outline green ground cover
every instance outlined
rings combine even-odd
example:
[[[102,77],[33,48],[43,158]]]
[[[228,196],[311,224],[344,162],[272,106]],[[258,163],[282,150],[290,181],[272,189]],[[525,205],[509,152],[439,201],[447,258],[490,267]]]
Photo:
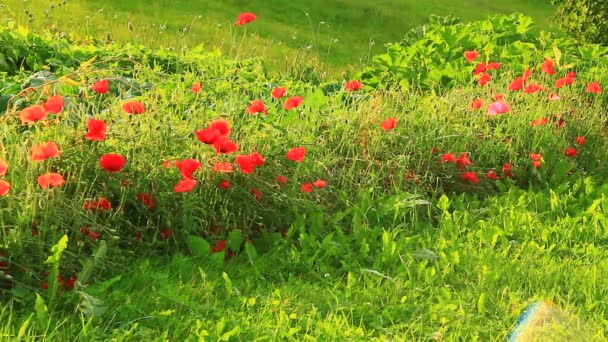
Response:
[[[0,337],[5,340],[302,341],[504,341],[527,305],[537,300],[552,301],[583,322],[584,331],[565,331],[561,340],[605,341],[608,322],[606,163],[608,156],[606,125],[607,102],[601,88],[608,84],[608,48],[580,43],[559,34],[538,32],[526,16],[500,16],[472,24],[439,23],[425,27],[425,35],[410,34],[406,43],[389,48],[365,69],[351,72],[362,79],[361,89],[349,78],[327,77],[323,70],[298,64],[295,55],[280,73],[268,73],[268,61],[235,52],[260,38],[225,32],[235,50],[226,54],[190,47],[183,51],[154,49],[125,43],[107,44],[63,37],[56,29],[37,35],[11,21],[0,27],[0,256]],[[249,31],[266,26],[261,10],[257,20],[236,30]],[[90,27],[101,33],[112,19],[104,18]],[[468,30],[479,30],[482,37],[457,36]],[[64,26],[55,6],[52,23]],[[274,91],[281,86],[287,90],[282,97]],[[444,68],[440,78],[432,71]],[[298,157],[296,146],[306,151]],[[113,11],[127,10],[117,4]]]

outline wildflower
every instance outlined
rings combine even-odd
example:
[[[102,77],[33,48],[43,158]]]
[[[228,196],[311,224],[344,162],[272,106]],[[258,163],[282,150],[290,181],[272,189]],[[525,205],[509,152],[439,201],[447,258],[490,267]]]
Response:
[[[229,181],[222,181],[221,183],[220,181],[219,188],[222,189],[229,189],[231,185]]]
[[[553,92],[549,94],[548,99],[550,101],[560,100],[562,98],[559,95]]]
[[[527,82],[531,74],[531,70],[528,68],[526,68],[525,72],[524,70],[524,75],[522,76],[522,80],[523,82]]]
[[[99,200],[87,201],[84,202],[83,207],[84,211],[89,210],[95,212],[99,211],[101,209],[108,211],[112,209],[111,203],[104,197],[100,197]]]
[[[45,173],[37,178],[37,181],[41,189],[47,189],[52,186],[52,187],[56,187],[61,186],[65,184],[65,181],[62,175],[57,173]]]
[[[263,102],[260,100],[254,100],[251,104],[251,105],[247,107],[246,111],[250,114],[256,114],[262,112],[266,114],[267,115],[268,113]]]
[[[567,148],[566,148],[565,152],[564,152],[566,156],[571,157],[575,157],[577,154],[577,150],[575,148],[569,147]]]
[[[4,196],[8,194],[10,190],[11,187],[9,182],[2,180],[0,180],[0,196]]]
[[[443,154],[441,157],[441,162],[444,163],[452,163],[456,162],[456,159],[455,154],[451,153],[447,154]]]
[[[486,173],[486,177],[489,179],[495,180],[499,179],[498,175],[494,172],[496,171],[492,169]]]
[[[221,135],[219,134],[219,130],[206,128],[208,129],[204,129],[196,131],[195,134],[197,135],[197,139],[202,142],[206,144],[213,144]]]
[[[513,176],[511,170],[512,172],[512,164],[508,163],[505,163],[502,168],[503,174],[507,177],[511,177]]]
[[[122,108],[126,113],[131,114],[141,114],[145,112],[145,108],[143,103],[139,101],[128,101],[122,105]]]
[[[277,182],[281,185],[285,185],[287,183],[287,179],[286,177],[282,175],[278,175],[276,179],[277,179]]]
[[[476,98],[478,99],[473,100],[470,107],[474,110],[479,109],[483,104],[483,100],[480,98]]]
[[[85,135],[85,139],[90,140],[97,141],[101,141],[106,139],[106,125],[104,121],[95,119],[88,119],[87,124],[88,131]]]
[[[542,118],[537,120],[533,120],[531,123],[531,126],[537,126],[541,125],[543,126],[547,124],[548,119],[545,117]]]
[[[215,149],[215,153],[219,153],[228,154],[238,151],[238,145],[235,143],[229,138],[225,136],[220,136],[219,138],[214,141],[213,145]]]
[[[215,163],[214,166],[213,170],[216,172],[228,173],[233,171],[233,164],[228,162],[224,162],[222,163]]]
[[[8,162],[4,159],[0,158],[0,176],[4,176],[5,175],[7,171],[9,166]]]
[[[555,87],[557,88],[561,88],[566,85],[570,85],[574,83],[575,81],[575,79],[574,74],[570,74],[570,73],[565,77],[561,78],[557,80],[556,79]]]
[[[534,153],[536,154],[530,154],[530,159],[533,161],[540,161],[542,157],[543,156],[539,153]]]
[[[217,119],[212,121],[209,125],[209,129],[216,130],[217,130],[219,135],[222,136],[227,136],[231,133],[231,129],[228,122],[224,119]]]
[[[485,86],[491,79],[491,78],[490,74],[486,73],[485,73],[478,79],[478,83],[482,86]]]
[[[39,120],[46,119],[48,115],[44,107],[39,105],[33,105],[22,110],[19,116],[22,124],[29,123],[34,123]]]
[[[509,85],[508,89],[511,91],[517,91],[522,89],[524,84],[524,82],[523,78],[519,77],[521,78],[517,78]]]
[[[193,190],[197,183],[197,181],[193,179],[182,179],[174,188],[174,192],[178,193],[185,192],[189,192]]]
[[[471,165],[471,161],[470,161],[467,153],[463,153],[456,159],[456,163],[461,170],[463,170],[470,165]]]
[[[156,200],[154,196],[152,194],[148,193],[137,193],[136,198],[137,196],[138,201],[144,205],[146,207],[151,210],[155,209],[156,204]]]
[[[480,181],[475,172],[463,172],[461,176],[462,180],[467,181],[473,183],[479,183],[479,181]]]
[[[109,89],[109,81],[106,79],[102,79],[104,80],[100,80],[94,83],[91,87],[92,90],[98,93],[103,94],[107,93]]]
[[[252,188],[251,187],[250,192],[254,197],[256,201],[260,201],[261,197],[261,195],[260,191],[256,188]]]
[[[160,240],[165,240],[174,235],[174,231],[170,229],[165,228],[160,231],[159,236]]]
[[[499,93],[495,95],[494,96],[494,100],[497,101],[502,101],[504,99],[504,95],[500,93]]]
[[[465,59],[469,62],[471,62],[475,60],[479,55],[479,52],[475,51],[465,51],[464,54]]]
[[[235,23],[236,26],[239,26],[244,25],[251,22],[256,19],[256,15],[254,13],[248,12],[243,12],[245,13],[241,13],[237,18],[237,20]]]
[[[356,80],[350,80],[352,81],[347,81],[344,85],[345,89],[350,92],[356,91],[360,89],[362,87],[362,83],[360,81]]]
[[[197,93],[199,93],[202,89],[202,87],[200,83],[199,82],[195,82],[197,83],[192,84],[191,88],[192,92]]]
[[[540,169],[541,163],[541,161],[532,161],[533,167],[537,169]]]
[[[255,166],[250,156],[246,155],[237,155],[235,158],[235,162],[239,165],[240,169],[243,174],[249,174],[254,172],[255,168]]]
[[[185,160],[178,161],[176,162],[176,166],[179,170],[181,175],[184,179],[188,179],[193,180],[193,174],[201,165],[201,163],[193,159],[183,159]]]
[[[296,147],[292,149],[286,154],[286,158],[293,161],[298,162],[298,163],[303,161],[305,157],[306,151],[306,149],[302,147]]]
[[[395,118],[388,118],[382,123],[380,127],[385,131],[387,131],[393,129],[395,126],[396,128],[397,119]]]
[[[279,99],[283,97],[286,91],[286,88],[281,87],[277,87],[271,91],[271,96],[276,99]]]
[[[498,69],[500,68],[501,64],[496,62],[492,62],[488,64],[487,65],[487,70],[491,70]]]
[[[531,84],[525,87],[527,88],[524,89],[524,93],[532,93],[546,90],[546,88],[536,84]]]
[[[126,160],[123,156],[118,154],[110,153],[111,154],[106,154],[99,158],[99,162],[102,168],[110,173],[115,173],[121,171],[126,162]]]
[[[487,70],[487,66],[485,62],[480,62],[476,67],[475,72],[474,70],[474,75],[479,75],[483,73]]]
[[[509,112],[509,108],[508,106],[505,102],[499,101],[498,102],[494,102],[489,105],[487,111],[489,116],[496,116],[496,115],[505,113]]]
[[[45,160],[49,158],[56,157],[60,154],[58,146],[53,142],[49,141],[49,142],[44,143],[34,146],[31,151],[31,156],[34,161],[40,162]]]
[[[576,144],[580,146],[584,145],[586,141],[586,138],[583,136],[577,136],[576,139]]]
[[[312,192],[313,188],[312,189],[312,184],[308,182],[302,184],[300,191],[304,193],[308,193]]]
[[[541,71],[550,75],[552,75],[556,73],[554,69],[553,70],[554,63],[548,58],[547,57],[541,67]]]
[[[602,90],[598,82],[590,82],[587,87],[586,92],[591,93],[601,93],[602,91]]]
[[[226,241],[224,240],[219,240],[215,245],[211,247],[211,251],[212,253],[216,253],[224,251],[226,243]]]
[[[295,96],[287,99],[284,105],[284,109],[286,110],[290,110],[295,108],[302,104],[303,100],[303,98],[299,96]]]
[[[312,185],[317,188],[324,188],[327,184],[327,182],[319,179],[314,182],[313,183]]]
[[[61,112],[64,106],[64,102],[62,96],[60,95],[56,95],[47,99],[43,106],[46,111],[48,112],[55,113],[55,114]]]

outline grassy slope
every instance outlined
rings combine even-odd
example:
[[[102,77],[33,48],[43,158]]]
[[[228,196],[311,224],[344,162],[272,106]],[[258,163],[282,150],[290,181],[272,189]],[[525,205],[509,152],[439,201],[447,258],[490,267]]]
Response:
[[[367,62],[370,56],[382,52],[384,43],[397,41],[411,28],[424,23],[430,14],[446,15],[450,14],[466,20],[481,19],[491,14],[521,12],[532,16],[541,28],[548,28],[551,23],[552,7],[547,0],[498,0],[494,1],[468,0],[457,1],[427,0],[422,6],[420,0],[385,0],[372,2],[365,0],[316,0],[304,1],[258,0],[245,2],[236,0],[216,1],[147,1],[129,1],[111,0],[101,3],[97,1],[68,2],[67,7],[51,10],[53,18],[44,18],[43,11],[48,7],[48,0],[33,0],[24,5],[21,0],[2,0],[26,23],[26,17],[21,13],[26,7],[35,14],[34,24],[47,27],[59,23],[60,29],[82,33],[95,33],[105,37],[106,32],[111,32],[116,40],[132,40],[155,46],[173,46],[194,45],[202,42],[211,47],[221,47],[226,51],[266,56],[275,64],[288,66],[294,62],[294,55],[307,59],[307,48],[334,72],[346,70],[345,65],[356,65]],[[232,26],[238,14],[250,10],[258,15],[258,21],[247,26],[247,32],[259,38],[247,39],[247,43],[239,48],[240,35],[245,29],[239,28],[237,34],[231,37],[226,26]],[[191,28],[182,39],[175,39],[175,32],[192,24]],[[157,26],[167,24],[166,32],[162,33]],[[129,31],[127,25],[129,20],[133,23],[134,31]]]

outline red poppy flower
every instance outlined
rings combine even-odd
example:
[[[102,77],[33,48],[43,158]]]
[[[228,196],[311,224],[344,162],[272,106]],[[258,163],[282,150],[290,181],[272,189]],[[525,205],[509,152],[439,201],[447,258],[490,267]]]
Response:
[[[271,91],[271,96],[276,99],[279,99],[283,97],[286,91],[286,88],[281,87],[277,87]]]
[[[463,153],[456,159],[456,163],[461,170],[463,170],[467,167],[471,165],[471,161],[470,161],[467,153]]]
[[[551,101],[560,100],[561,98],[558,94],[554,93],[550,93],[548,97],[548,100]]]
[[[549,120],[545,117],[542,118],[537,120],[534,120],[531,122],[531,126],[540,126],[538,125],[545,126],[548,121]]]
[[[461,176],[462,180],[467,181],[473,183],[479,183],[479,181],[480,181],[475,172],[463,172]]]
[[[222,189],[229,189],[231,185],[229,181],[223,181],[219,184],[219,188]]]
[[[526,68],[526,69],[523,76],[522,77],[523,82],[527,82],[531,74],[531,70],[528,68]]]
[[[521,78],[517,78],[509,85],[508,89],[511,91],[515,91],[520,90],[523,88],[524,82],[523,78],[519,77]]]
[[[532,161],[533,167],[537,169],[539,169],[541,166],[541,161]]]
[[[212,121],[209,125],[208,129],[218,130],[220,136],[227,136],[230,134],[231,130],[229,123],[224,119],[217,119]]]
[[[479,55],[479,52],[475,51],[465,51],[464,54],[465,59],[469,62],[471,62],[475,60]]]
[[[183,159],[185,160],[178,161],[176,162],[176,166],[179,170],[181,175],[184,179],[195,179],[193,178],[193,174],[201,165],[201,163],[195,160],[191,159]]]
[[[497,174],[496,175],[495,170],[491,169],[493,170],[489,170],[486,174],[486,176],[488,179],[497,180],[499,178]]]
[[[255,171],[255,166],[250,156],[246,155],[237,155],[235,158],[235,162],[239,165],[240,169],[243,174],[249,174]]]
[[[490,74],[486,73],[485,73],[478,79],[478,83],[482,86],[485,86],[491,79],[491,78]]]
[[[552,75],[556,73],[554,69],[553,70],[554,63],[549,59],[547,57],[541,67],[541,71],[548,74]]]
[[[229,138],[225,136],[220,136],[219,138],[214,141],[213,145],[215,149],[215,153],[219,153],[228,154],[238,151],[239,148],[237,144],[235,143]]]
[[[556,80],[555,86],[556,88],[560,88],[564,86],[573,84],[575,81],[575,77],[567,76]]]
[[[506,177],[512,177],[512,164],[508,163],[505,163],[502,168],[502,170]]]
[[[0,180],[0,196],[4,196],[8,194],[10,190],[11,186],[9,185],[11,184],[6,181],[2,180]]]
[[[202,89],[201,83],[197,82],[193,84],[191,88],[192,92],[197,93],[199,93]]]
[[[171,168],[173,166],[173,162],[169,161],[163,161],[162,166],[164,168]]]
[[[4,159],[0,158],[0,176],[4,176],[5,175],[7,171],[9,166],[8,162]]]
[[[543,91],[547,89],[537,84],[531,84],[525,87],[527,88],[524,89],[524,93],[533,93],[539,91]]]
[[[261,194],[259,190],[255,188],[251,188],[250,191],[251,193],[254,197],[256,201],[260,201],[261,197]]]
[[[37,178],[37,181],[40,187],[44,189],[47,189],[52,186],[52,187],[56,187],[61,186],[65,184],[65,181],[62,175],[57,173],[47,173],[42,175]]]
[[[197,181],[193,179],[182,179],[174,188],[174,192],[179,193],[185,192],[189,192],[193,190],[197,183]]]
[[[121,171],[126,162],[126,160],[123,156],[118,154],[111,153],[109,154],[104,154],[101,158],[100,156],[99,162],[102,168],[107,171],[111,173],[115,173]]]
[[[267,115],[268,113],[263,102],[260,100],[254,100],[251,104],[251,105],[247,107],[246,111],[250,114],[255,114],[263,112]]]
[[[107,79],[103,79],[96,82],[91,86],[92,90],[98,93],[103,94],[107,93],[109,89],[109,82]]]
[[[312,192],[313,188],[311,183],[307,182],[301,185],[301,192],[305,193],[309,193]]]
[[[474,75],[479,75],[483,73],[487,70],[487,66],[485,62],[480,62],[476,67],[475,72],[474,70]]]
[[[492,70],[499,69],[501,65],[501,64],[496,62],[492,62],[488,64],[487,65],[487,70]]]
[[[349,80],[351,81],[347,81],[344,85],[345,89],[350,92],[356,91],[362,88],[362,84],[360,81],[356,80]]]
[[[284,109],[286,110],[290,110],[295,108],[302,104],[303,100],[303,98],[299,96],[295,96],[287,99],[284,105]]]
[[[251,22],[256,19],[256,15],[253,13],[247,12],[243,12],[245,13],[241,13],[237,18],[235,25],[240,26],[248,23]]]
[[[586,92],[591,93],[601,93],[602,91],[602,90],[598,82],[590,82],[587,87]]]
[[[583,136],[577,136],[576,139],[576,144],[580,146],[584,145],[586,141],[586,138]]]
[[[509,108],[507,104],[505,102],[499,101],[498,102],[494,102],[489,105],[487,111],[488,112],[488,116],[496,116],[496,115],[505,113],[509,112]]]
[[[54,114],[61,112],[64,106],[64,102],[62,96],[60,95],[56,95],[47,99],[43,106],[46,111],[49,112],[56,113]]]
[[[499,93],[495,95],[493,96],[495,97],[493,97],[495,101],[502,101],[504,99],[504,95]]]
[[[539,153],[535,153],[537,154],[530,154],[530,159],[533,161],[540,161],[542,157],[543,156]]]
[[[19,116],[22,124],[29,123],[34,123],[39,120],[46,119],[48,115],[44,107],[39,105],[33,105],[22,110]]]
[[[143,103],[139,101],[128,101],[122,105],[122,108],[126,113],[131,114],[141,114],[145,112],[145,108]]]
[[[292,149],[286,154],[286,158],[293,161],[298,162],[298,163],[303,161],[305,157],[306,151],[306,149],[302,147],[296,147]]]
[[[165,240],[174,235],[174,231],[166,228],[160,231],[159,236],[160,240]]]
[[[431,153],[434,154],[440,153],[439,152],[439,148],[438,147],[434,147],[431,149]]]
[[[95,212],[96,212],[101,209],[107,211],[111,210],[112,207],[110,202],[104,197],[100,197],[99,200],[93,200],[92,202],[86,201],[84,202],[83,209],[85,210],[89,210]]]
[[[392,129],[396,127],[397,119],[395,118],[388,118],[382,123],[380,127],[385,131],[391,130]]]
[[[577,154],[577,150],[575,148],[569,147],[565,149],[565,155],[569,157],[575,157]]]
[[[441,162],[444,163],[454,163],[456,160],[455,154],[451,153],[447,154],[443,154],[441,157]]]
[[[219,240],[215,245],[211,247],[211,251],[212,253],[216,253],[224,251],[226,245],[226,241],[224,240]]]
[[[250,156],[252,163],[256,166],[264,166],[264,159],[262,155],[255,151],[251,153]]]
[[[106,139],[106,125],[104,121],[95,119],[88,119],[87,124],[88,131],[85,135],[85,139],[90,140],[97,141],[101,141]]]
[[[313,181],[313,186],[317,188],[324,188],[327,184],[327,182],[319,179],[314,182]]]
[[[154,196],[152,194],[148,193],[137,193],[136,198],[137,196],[138,201],[140,202],[146,207],[151,210],[155,209],[156,204],[156,200]]]
[[[34,146],[31,151],[31,156],[34,161],[40,162],[45,160],[48,158],[56,157],[60,154],[58,146],[53,142],[48,142],[44,143]]]
[[[197,134],[197,139],[202,142],[209,145],[214,143],[221,135],[220,135],[219,131],[220,130],[207,128],[208,129],[203,129],[195,132],[196,136]]]
[[[213,170],[216,172],[228,173],[233,171],[233,164],[228,162],[223,162],[221,163],[215,163],[214,166]]]
[[[277,182],[281,185],[285,185],[287,182],[287,178],[285,176],[279,175],[277,177]]]
[[[470,107],[474,110],[479,109],[483,104],[483,100],[480,98],[476,98],[478,99],[473,100]]]

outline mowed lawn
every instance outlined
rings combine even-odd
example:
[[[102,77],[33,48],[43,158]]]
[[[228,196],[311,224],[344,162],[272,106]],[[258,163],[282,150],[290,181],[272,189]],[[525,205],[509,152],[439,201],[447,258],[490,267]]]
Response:
[[[54,27],[58,30],[90,35],[104,39],[111,35],[113,40],[135,42],[154,47],[188,48],[202,43],[208,49],[219,48],[232,55],[259,56],[269,60],[270,67],[283,70],[292,64],[318,62],[335,75],[351,67],[359,67],[369,61],[371,56],[383,51],[385,43],[399,41],[408,30],[424,23],[431,14],[456,16],[468,21],[482,19],[491,14],[521,12],[534,18],[540,30],[550,28],[554,9],[549,0],[379,0],[375,1],[363,0],[250,0],[202,0],[196,1],[174,0],[149,1],[145,0],[69,1],[64,5],[55,5],[51,8],[48,0],[2,0],[8,11],[0,11],[0,21],[11,15],[18,17],[20,24],[38,29]],[[245,27],[234,28],[234,21],[240,12],[254,12],[258,19]],[[25,9],[33,14],[33,22],[29,21]]]

